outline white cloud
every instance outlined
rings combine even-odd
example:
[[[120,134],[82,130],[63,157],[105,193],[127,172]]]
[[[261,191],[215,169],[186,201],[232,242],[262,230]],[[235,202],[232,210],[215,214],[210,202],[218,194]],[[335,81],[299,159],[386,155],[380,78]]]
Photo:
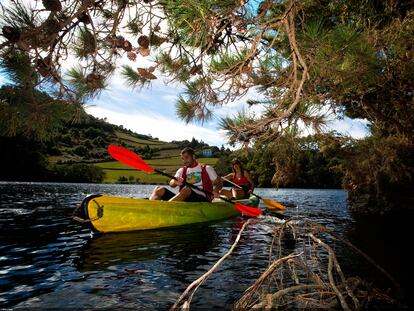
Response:
[[[354,138],[363,138],[369,135],[370,133],[368,126],[369,125],[369,121],[365,119],[351,119],[345,116],[344,119],[336,119],[331,121],[328,126],[328,130],[334,130],[342,134],[348,135]]]
[[[192,124],[187,125],[180,121],[162,115],[156,112],[147,112],[144,114],[137,112],[135,112],[128,114],[117,112],[104,108],[96,106],[87,107],[87,112],[99,118],[107,118],[108,122],[119,125],[121,125],[138,133],[151,135],[165,141],[180,140],[186,139],[190,140],[194,137],[211,145],[215,145],[219,146],[226,143],[226,140],[222,131],[220,131],[203,127]]]
[[[0,86],[7,83],[7,79],[6,78],[4,75],[0,74]]]

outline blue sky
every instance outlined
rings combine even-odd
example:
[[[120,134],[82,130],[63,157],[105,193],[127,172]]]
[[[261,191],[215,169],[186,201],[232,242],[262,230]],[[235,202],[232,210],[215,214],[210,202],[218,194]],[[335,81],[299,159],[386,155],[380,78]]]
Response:
[[[246,98],[258,95],[252,92],[245,98],[235,101],[215,110],[212,120],[203,124],[187,124],[179,119],[175,113],[175,101],[182,90],[182,86],[168,81],[158,74],[159,79],[155,80],[149,87],[141,89],[132,89],[126,86],[121,78],[117,75],[111,78],[108,89],[102,92],[100,96],[94,99],[85,106],[88,113],[100,118],[106,118],[110,123],[121,125],[138,133],[151,135],[165,141],[189,139],[193,137],[213,145],[226,145],[227,141],[223,131],[219,129],[218,122],[221,117],[228,115],[234,115],[240,110],[252,111],[245,103]],[[360,138],[368,135],[367,122],[363,120],[353,120],[346,118],[342,120],[333,119],[330,123],[328,129],[334,129],[341,133]],[[0,76],[0,85],[7,82],[4,76]],[[260,108],[256,108],[255,112],[260,114]]]
[[[214,111],[212,120],[203,124],[187,124],[179,119],[175,113],[175,102],[182,89],[181,85],[162,82],[162,77],[154,82],[150,87],[139,90],[133,90],[125,86],[120,78],[115,76],[108,90],[104,91],[99,98],[94,99],[87,111],[93,115],[101,118],[106,117],[109,122],[120,125],[142,134],[148,134],[166,141],[196,138],[210,144],[220,146],[227,143],[224,133],[219,129],[218,122],[221,117],[228,115],[234,115],[240,110],[252,111],[245,102],[248,97],[257,96],[253,91],[244,98],[226,105]],[[360,138],[368,134],[367,124],[366,120],[352,120],[348,118],[341,120],[333,118],[327,129],[334,129],[341,133]],[[254,111],[260,114],[260,106]]]

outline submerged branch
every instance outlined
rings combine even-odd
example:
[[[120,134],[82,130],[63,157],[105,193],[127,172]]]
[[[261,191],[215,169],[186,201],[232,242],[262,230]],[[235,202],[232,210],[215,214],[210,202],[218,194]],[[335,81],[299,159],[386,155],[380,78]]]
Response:
[[[269,265],[252,285],[247,289],[234,306],[235,310],[286,308],[298,308],[305,309],[324,308],[350,310],[358,310],[362,308],[374,308],[378,306],[402,306],[400,302],[381,291],[359,277],[346,277],[336,257],[334,249],[330,244],[335,241],[344,241],[346,246],[356,249],[351,243],[336,235],[322,225],[308,221],[302,222],[289,220],[278,224],[273,228],[274,236],[270,246],[270,260]],[[244,229],[250,220],[244,224],[231,248],[210,270],[188,286],[171,309],[176,311],[181,302],[183,308],[188,310],[192,299],[197,289],[218,267],[232,252],[237,244]],[[282,246],[294,246],[295,251],[289,254],[282,254],[287,252]],[[273,253],[275,249],[274,244],[278,244],[276,248],[276,257]],[[379,267],[370,258],[369,262]],[[187,295],[189,299],[182,303]],[[361,250],[357,253],[364,255]]]
[[[211,269],[189,285],[187,288],[178,299],[171,308],[170,311],[176,310],[183,299],[189,294],[192,289],[193,291],[189,297],[184,303],[183,306],[185,309],[189,309],[192,298],[194,294],[201,284],[203,284],[219,267],[224,260],[229,256],[230,256],[233,251],[237,245],[240,239],[243,232],[247,226],[251,222],[253,218],[247,220],[242,227],[239,232],[233,244],[226,254],[221,257],[214,265]]]

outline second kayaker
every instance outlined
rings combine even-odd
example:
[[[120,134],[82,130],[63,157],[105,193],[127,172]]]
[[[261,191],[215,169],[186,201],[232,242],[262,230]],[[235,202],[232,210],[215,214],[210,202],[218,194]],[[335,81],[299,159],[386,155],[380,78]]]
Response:
[[[174,179],[170,180],[169,185],[174,188],[178,186],[180,191],[176,194],[164,187],[158,186],[154,189],[150,197],[150,200],[180,201],[195,202],[210,202],[213,200],[214,196],[206,194],[202,191],[199,191],[187,186],[183,182],[185,181],[205,190],[209,192],[213,192],[218,195],[219,190],[222,188],[223,183],[221,177],[220,179],[212,166],[198,163],[194,150],[192,148],[186,147],[181,152],[181,158],[183,163],[183,167],[177,170],[175,176],[177,180]]]
[[[231,163],[233,172],[223,177],[227,179],[240,186],[241,188],[234,187],[230,190],[221,189],[220,194],[224,195],[231,199],[244,199],[248,198],[251,193],[253,192],[254,188],[254,184],[248,172],[249,171],[244,170],[241,161],[237,159],[233,159]]]

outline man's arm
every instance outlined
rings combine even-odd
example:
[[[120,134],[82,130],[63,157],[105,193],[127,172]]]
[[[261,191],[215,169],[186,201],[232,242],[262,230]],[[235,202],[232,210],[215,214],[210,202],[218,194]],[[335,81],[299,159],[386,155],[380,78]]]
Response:
[[[183,168],[179,168],[181,169],[178,169],[175,175],[175,177],[179,180],[172,179],[169,181],[169,185],[174,188],[183,184],[182,173]]]
[[[206,169],[210,179],[212,182],[214,188],[214,192],[217,193],[218,193],[218,191],[222,189],[223,185],[223,180],[217,174],[213,167],[209,166],[206,166]]]

